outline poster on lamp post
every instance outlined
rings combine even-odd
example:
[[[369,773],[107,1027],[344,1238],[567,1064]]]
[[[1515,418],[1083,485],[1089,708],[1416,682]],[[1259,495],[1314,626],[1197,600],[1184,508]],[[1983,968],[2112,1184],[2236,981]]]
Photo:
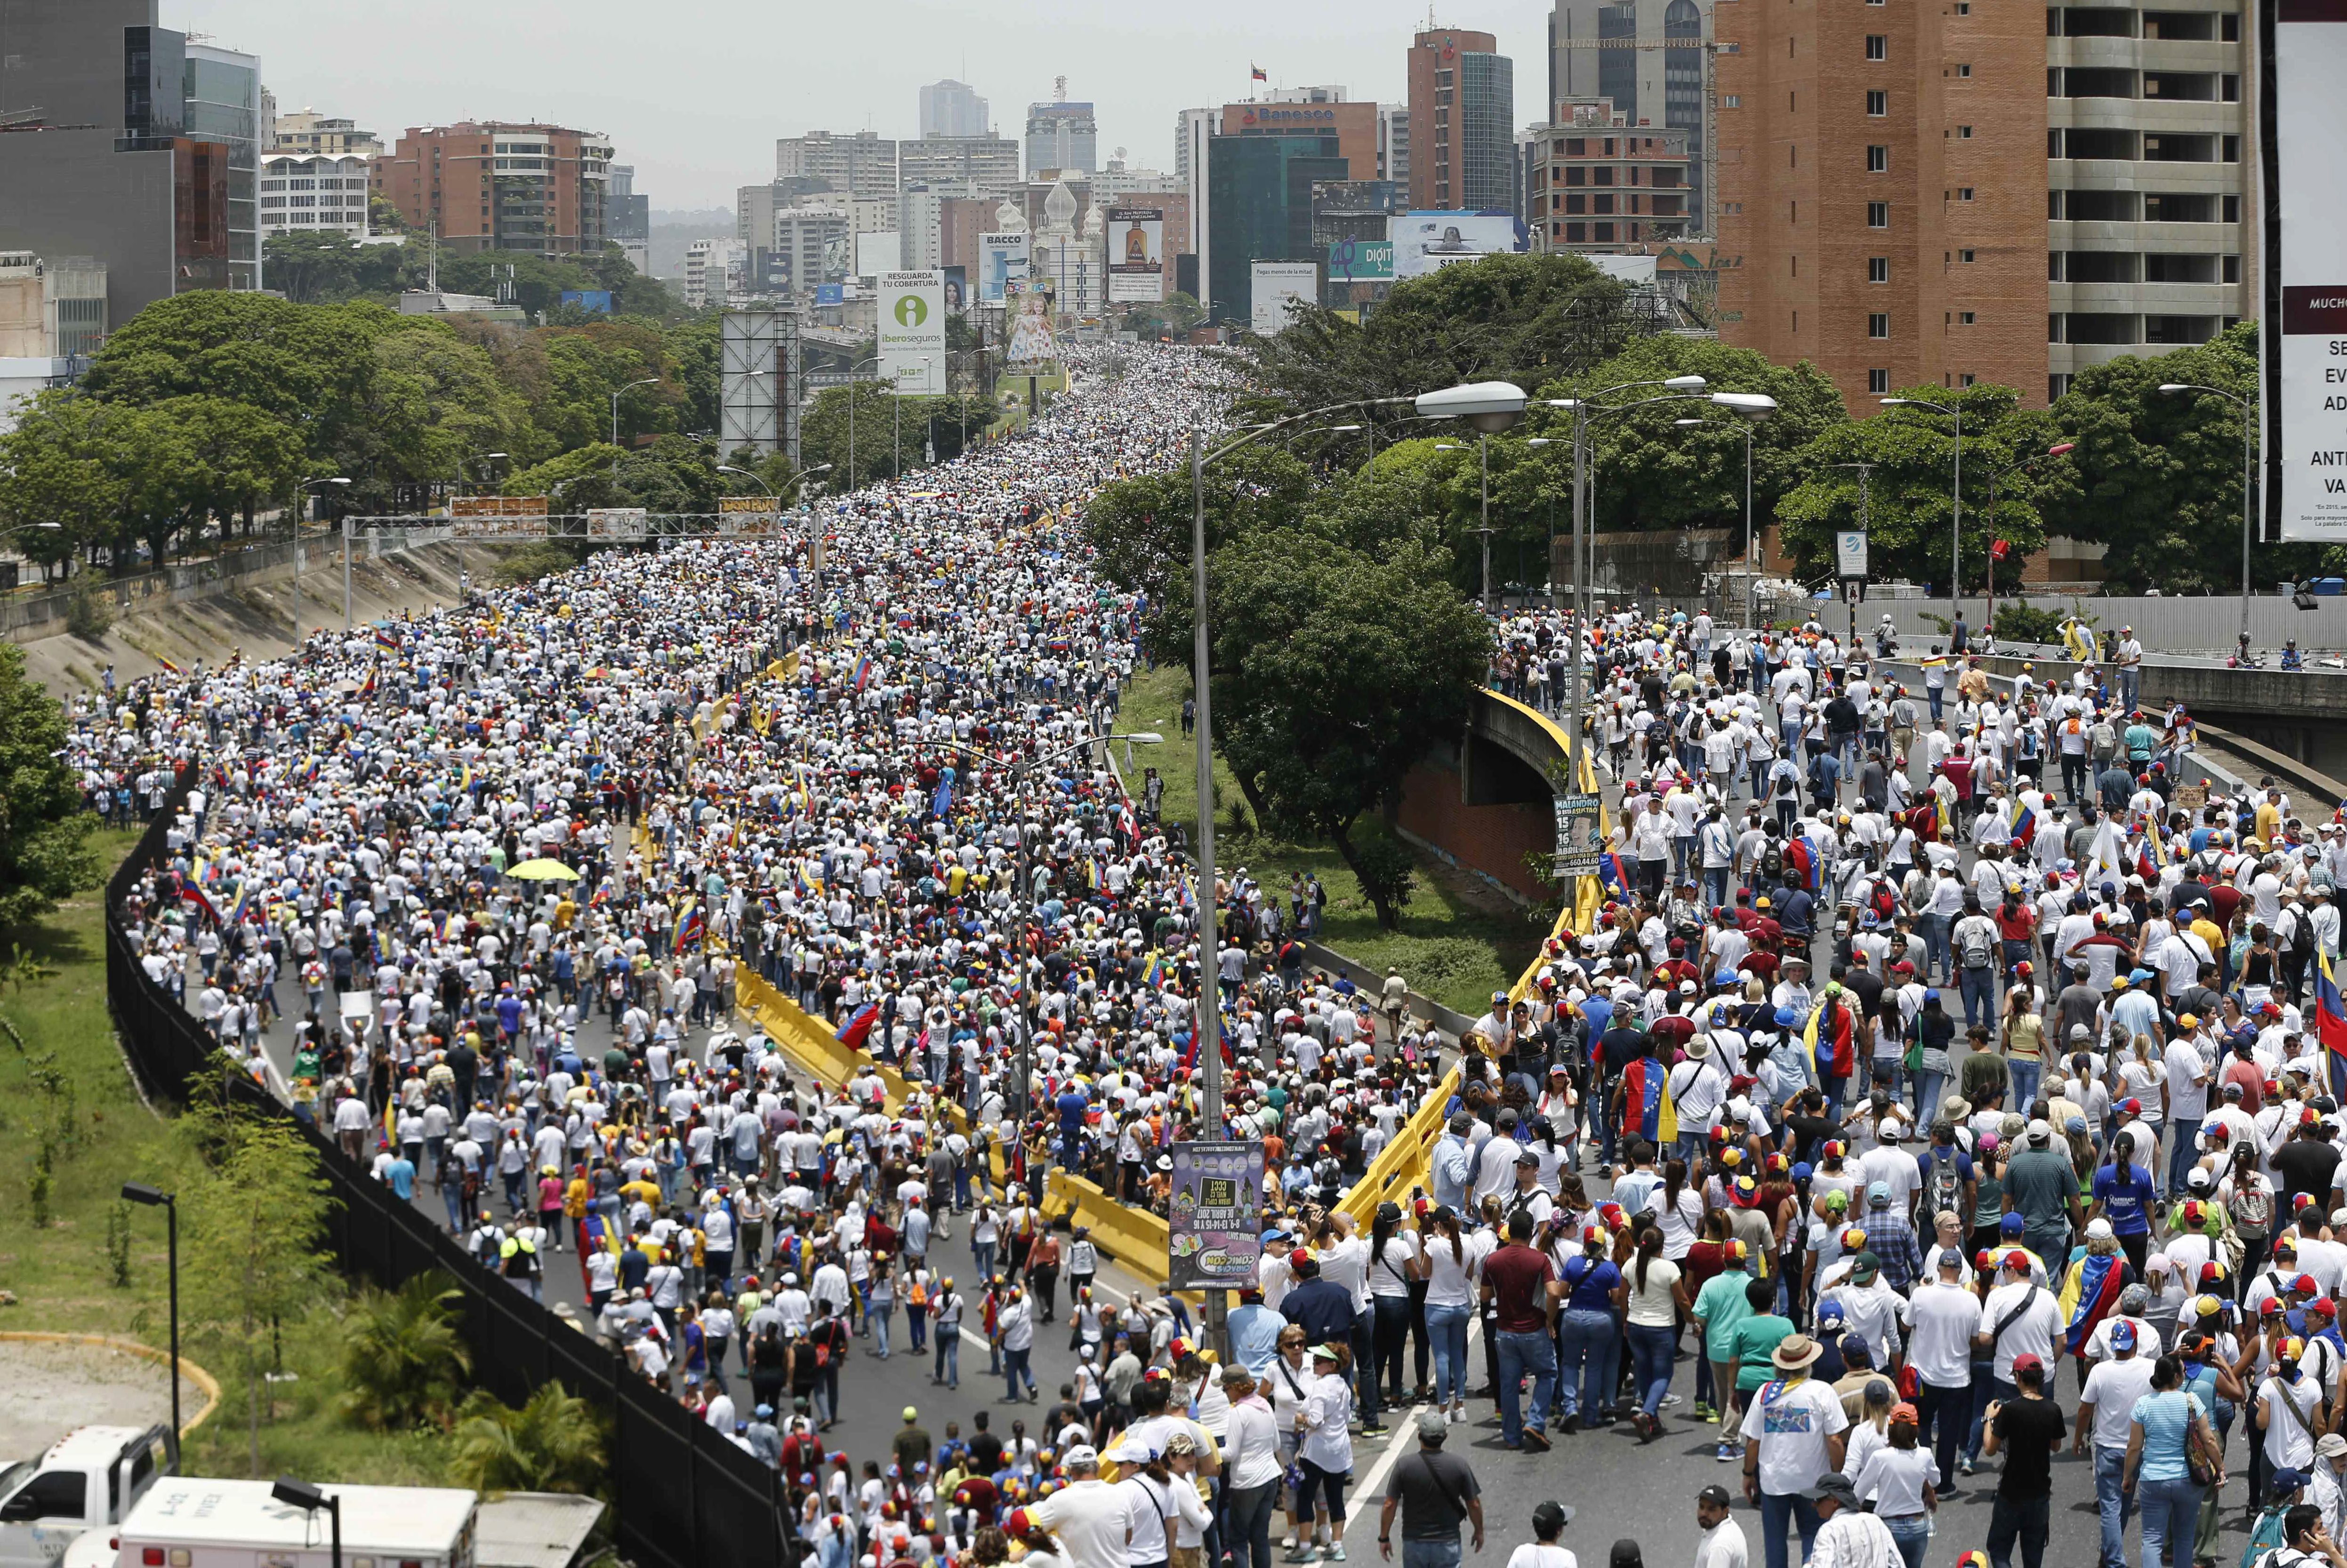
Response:
[[[1236,1141],[1187,1141],[1172,1143],[1172,1193],[1169,1207],[1169,1280],[1174,1288],[1239,1288],[1254,1282],[1260,1254],[1263,1157],[1260,1144]]]

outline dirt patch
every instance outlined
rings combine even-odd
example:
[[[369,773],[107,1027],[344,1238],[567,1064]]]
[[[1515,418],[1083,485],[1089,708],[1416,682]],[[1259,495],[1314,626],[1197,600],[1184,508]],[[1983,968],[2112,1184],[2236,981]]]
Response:
[[[91,1424],[140,1427],[170,1419],[170,1393],[162,1363],[101,1345],[0,1340],[0,1460],[33,1459],[72,1429]],[[206,1404],[207,1395],[193,1380],[181,1378],[182,1418],[191,1419]]]

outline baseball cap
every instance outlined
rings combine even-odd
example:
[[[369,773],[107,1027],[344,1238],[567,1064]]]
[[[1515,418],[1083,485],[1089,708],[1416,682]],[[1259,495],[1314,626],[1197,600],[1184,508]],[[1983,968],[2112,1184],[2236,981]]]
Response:
[[[2110,1337],[2110,1341],[2115,1350],[2125,1351],[2136,1348],[2137,1341],[2137,1332],[2133,1323],[2123,1318],[2113,1323]]]
[[[2011,1368],[2016,1376],[2032,1371],[2043,1372],[2044,1368],[2044,1360],[2034,1352],[2024,1352],[2014,1358]]]

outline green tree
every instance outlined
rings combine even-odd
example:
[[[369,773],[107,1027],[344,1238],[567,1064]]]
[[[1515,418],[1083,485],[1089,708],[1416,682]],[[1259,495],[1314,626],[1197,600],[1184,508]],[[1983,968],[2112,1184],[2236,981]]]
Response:
[[[351,1419],[377,1430],[400,1430],[441,1416],[457,1403],[471,1368],[470,1352],[460,1329],[460,1290],[446,1275],[435,1269],[412,1277],[395,1291],[368,1293],[356,1306],[349,1320],[343,1348],[344,1409]]]
[[[300,437],[292,427],[259,409],[218,396],[192,395],[166,399],[149,411],[152,415],[177,423],[192,464],[180,477],[188,499],[190,525],[200,527],[208,515],[220,519],[223,536],[230,518],[240,515],[250,527],[256,507],[263,500],[290,502],[302,474],[304,456]]]
[[[607,1475],[604,1424],[592,1407],[554,1383],[539,1387],[519,1410],[505,1406],[480,1390],[464,1406],[448,1469],[453,1482],[481,1492],[546,1491],[590,1494],[601,1491]]]
[[[939,462],[959,454],[966,435],[973,438],[990,425],[994,412],[982,397],[904,395],[899,403],[880,382],[859,381],[849,385],[824,388],[801,420],[801,449],[807,466],[833,465],[825,482],[832,487],[868,484],[891,476],[900,456],[907,472],[925,464],[927,437],[934,431]],[[853,402],[853,442],[850,438],[850,398]]]
[[[97,886],[104,873],[87,836],[91,822],[73,773],[65,761],[67,725],[61,705],[26,675],[23,649],[0,641],[0,930],[14,929],[47,912],[58,899]]]
[[[1491,255],[1398,283],[1382,307],[1358,323],[1317,306],[1301,306],[1286,330],[1270,338],[1246,340],[1255,362],[1250,374],[1261,393],[1242,406],[1285,414],[1363,399],[1406,398],[1462,382],[1507,378],[1527,387],[1581,372],[1616,354],[1652,326],[1624,283],[1607,277],[1577,254]],[[1368,414],[1382,424],[1400,420],[1409,410],[1392,405]]]
[[[2255,323],[2240,323],[2208,343],[2155,357],[2125,356],[2081,370],[2052,411],[2056,425],[2076,445],[2055,501],[2061,531],[2106,546],[2103,571],[2115,591],[2141,591],[2149,585],[2175,594],[2238,592],[2242,529],[2241,461],[2244,409],[2229,399],[2200,395],[2162,395],[2160,384],[2198,384],[2254,397],[2257,392],[2258,341]],[[2265,578],[2312,575],[2318,558],[2311,547],[2261,547],[2258,558]]]
[[[385,302],[402,288],[405,247],[362,243],[343,233],[288,231],[269,235],[264,241],[265,267],[270,286],[299,304],[334,302],[370,296]]]
[[[1126,592],[1142,591],[1163,616],[1170,610],[1179,618],[1163,623],[1150,634],[1159,658],[1179,658],[1189,639],[1194,499],[1191,476],[1186,464],[1177,469],[1112,481],[1096,491],[1084,508],[1083,529],[1100,575]],[[1209,468],[1205,477],[1206,545],[1210,556],[1232,539],[1294,522],[1312,497],[1310,470],[1290,452],[1274,445],[1259,444],[1234,451]]]
[[[1358,877],[1384,928],[1394,927],[1408,883],[1385,858],[1365,855],[1354,833],[1362,817],[1393,804],[1407,770],[1437,741],[1460,733],[1472,689],[1486,672],[1491,637],[1485,618],[1450,589],[1445,552],[1409,541],[1379,557],[1345,548],[1313,532],[1276,528],[1243,536],[1217,552],[1210,564],[1211,664],[1219,745],[1260,817],[1282,829],[1333,845]]]
[[[1777,511],[1784,547],[1796,556],[1805,577],[1830,571],[1834,531],[1860,526],[1860,473],[1834,465],[1871,462],[1866,494],[1871,574],[1878,579],[1899,578],[1946,589],[1952,524],[1955,444],[1950,418],[1921,407],[1890,407],[1867,419],[1832,426],[1797,454],[1798,468],[1809,477],[1784,495]],[[1998,486],[1995,510],[1989,510],[1989,477],[2054,444],[2058,433],[2048,413],[2023,409],[2014,389],[1983,384],[1959,391],[1926,385],[1900,394],[1963,409],[1963,568],[1966,587],[1984,582],[1992,542],[2004,538],[2024,554],[2042,548],[2045,533],[2041,507],[2060,480],[2056,464],[2012,474]]]
[[[123,485],[104,436],[109,410],[94,399],[63,389],[43,391],[17,408],[15,428],[0,436],[0,528],[15,532],[14,548],[45,568],[69,561],[75,554],[112,541],[123,498]],[[60,526],[53,530],[37,525],[53,522]]]
[[[244,1110],[215,1111],[201,1133],[214,1153],[202,1181],[182,1187],[180,1202],[189,1235],[183,1306],[191,1337],[228,1356],[246,1384],[251,1469],[256,1478],[261,1473],[259,1436],[264,1373],[272,1361],[272,1337],[282,1323],[300,1323],[334,1277],[323,1241],[331,1198],[314,1150],[288,1125]]]

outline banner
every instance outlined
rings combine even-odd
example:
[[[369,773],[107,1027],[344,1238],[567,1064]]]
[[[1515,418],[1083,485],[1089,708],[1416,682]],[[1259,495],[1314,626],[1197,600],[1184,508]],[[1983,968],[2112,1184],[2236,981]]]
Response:
[[[1392,241],[1347,240],[1331,242],[1327,254],[1327,276],[1330,282],[1393,282],[1395,246]]]
[[[548,534],[549,498],[543,495],[528,497],[484,496],[452,497],[448,504],[451,538],[466,540],[507,540],[539,538]]]
[[[982,233],[979,237],[978,299],[985,302],[1002,302],[1009,292],[1022,285],[1030,273],[1030,237],[1023,232]]]
[[[1170,1283],[1176,1288],[1212,1287],[1240,1288],[1255,1282],[1260,1252],[1263,1155],[1260,1144],[1235,1141],[1182,1141],[1170,1145],[1173,1164],[1169,1226]]]
[[[1520,253],[1530,250],[1530,233],[1526,226],[1508,211],[1417,210],[1398,215],[1389,221],[1389,235],[1394,246],[1394,277],[1401,280],[1423,275],[1452,261],[1490,254]]]
[[[2280,538],[2284,541],[2347,542],[2347,218],[2333,181],[2347,160],[2347,105],[2338,87],[2347,77],[2347,10],[2318,0],[2280,0],[2277,6],[2259,8],[2262,25],[2274,28],[2274,67],[2267,190],[2277,206],[2264,216],[2269,256],[2266,320],[2269,473],[2278,468]]]
[[[1108,298],[1112,302],[1158,302],[1163,300],[1163,213],[1161,208],[1112,208],[1106,213],[1106,230],[1110,249]]]
[[[1010,314],[1007,353],[1008,363],[1016,366],[1032,366],[1056,360],[1056,338],[1050,295],[1040,289],[1026,290],[1011,296],[1015,305]]]
[[[1597,875],[1599,856],[1604,847],[1600,797],[1593,794],[1572,794],[1553,797],[1556,836],[1553,871],[1559,877]]]
[[[945,280],[939,270],[887,272],[878,275],[878,325],[879,373],[884,379],[892,379],[900,394],[928,394],[943,392],[947,384]]]
[[[589,509],[586,514],[586,537],[591,540],[638,540],[648,536],[648,510],[641,507]]]
[[[1845,579],[1862,579],[1868,576],[1868,533],[1863,530],[1838,530],[1835,535],[1837,575]]]
[[[1291,298],[1317,302],[1317,266],[1314,261],[1255,261],[1250,262],[1252,330],[1259,335],[1274,335],[1285,329],[1288,320],[1287,304]]]

